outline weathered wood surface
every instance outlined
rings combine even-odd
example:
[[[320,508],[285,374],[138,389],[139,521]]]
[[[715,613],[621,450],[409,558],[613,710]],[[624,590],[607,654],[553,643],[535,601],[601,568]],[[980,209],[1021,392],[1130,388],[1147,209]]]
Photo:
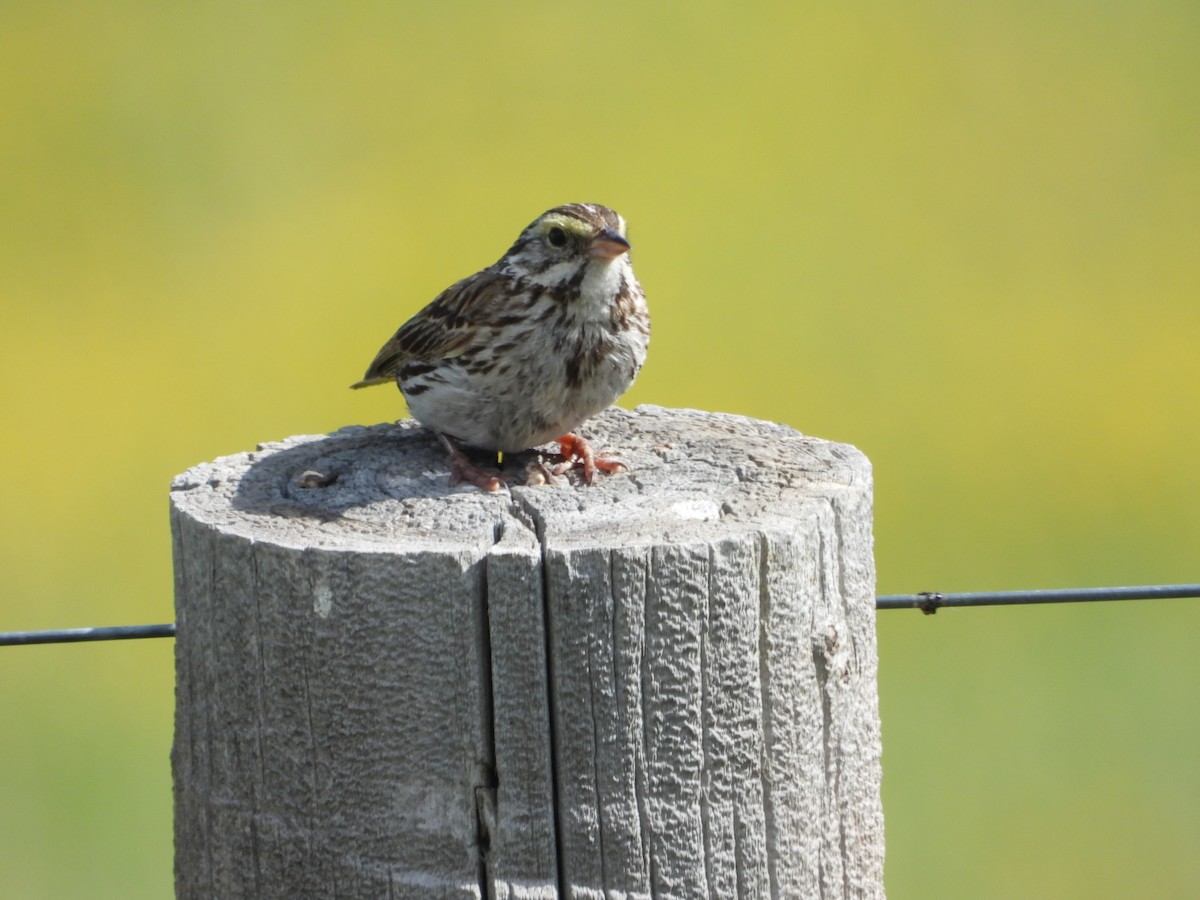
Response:
[[[608,410],[585,428],[597,448],[615,451],[630,469],[587,488],[570,480],[494,493],[447,485],[444,454],[428,432],[409,422],[292,439],[195,467],[171,486],[177,605],[177,713],[174,751],[178,897],[881,897],[883,850],[869,464],[858,451],[756,420],[684,410]]]

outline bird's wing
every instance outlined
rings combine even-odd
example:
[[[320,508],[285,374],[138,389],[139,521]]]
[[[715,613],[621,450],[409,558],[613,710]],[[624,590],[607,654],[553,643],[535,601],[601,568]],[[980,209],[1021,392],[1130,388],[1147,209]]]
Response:
[[[404,363],[411,361],[434,361],[453,358],[463,353],[471,343],[476,326],[490,317],[510,285],[510,279],[493,269],[486,269],[452,285],[406,322],[380,350],[361,381],[351,386],[357,388],[394,381]]]

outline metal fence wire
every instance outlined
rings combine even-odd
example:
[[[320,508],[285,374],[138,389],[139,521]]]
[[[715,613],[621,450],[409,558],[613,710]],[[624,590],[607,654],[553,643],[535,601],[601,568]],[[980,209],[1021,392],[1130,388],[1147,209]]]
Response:
[[[1124,601],[1200,597],[1200,584],[1177,584],[1141,586],[948,593],[928,592],[876,596],[877,610],[918,609],[928,615],[947,608],[1114,601]],[[0,646],[155,638],[174,638],[176,626],[172,623],[82,628],[16,632],[0,632]]]

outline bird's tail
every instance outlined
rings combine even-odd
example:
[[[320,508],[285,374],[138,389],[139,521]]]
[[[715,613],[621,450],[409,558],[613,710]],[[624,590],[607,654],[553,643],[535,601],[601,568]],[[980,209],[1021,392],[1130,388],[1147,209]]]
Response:
[[[359,389],[384,384],[390,384],[395,382],[395,375],[382,375],[366,378],[349,386],[353,389]]]

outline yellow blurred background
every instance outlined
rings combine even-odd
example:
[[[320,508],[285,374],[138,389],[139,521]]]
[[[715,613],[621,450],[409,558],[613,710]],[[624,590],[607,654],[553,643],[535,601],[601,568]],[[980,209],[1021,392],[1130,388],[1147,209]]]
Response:
[[[860,446],[876,465],[879,592],[1200,582],[1200,7],[1195,2],[808,4],[480,3],[52,4],[7,0],[0,5],[0,412],[0,631],[172,620],[167,490],[172,474],[264,440],[399,417],[398,394],[346,390],[397,325],[451,282],[495,260],[530,219],[561,201],[603,201],[625,215],[655,320],[650,361],[624,405],[646,402],[745,413]],[[905,898],[1200,897],[1200,600],[879,615],[889,896]],[[171,895],[171,641],[0,649],[0,894],[16,898],[159,898]]]

